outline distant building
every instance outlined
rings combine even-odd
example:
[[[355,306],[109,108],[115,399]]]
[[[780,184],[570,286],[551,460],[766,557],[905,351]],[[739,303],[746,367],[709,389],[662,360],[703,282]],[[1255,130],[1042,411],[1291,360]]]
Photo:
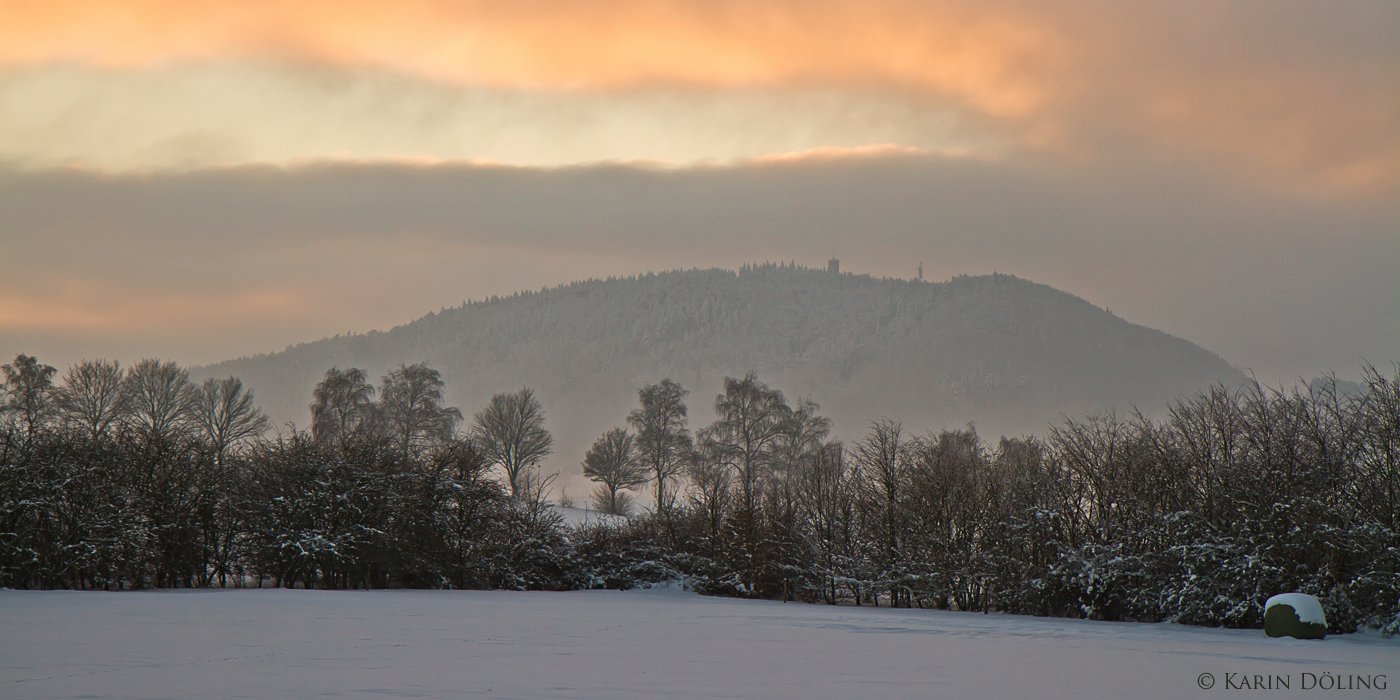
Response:
[[[839,260],[833,256],[828,262],[828,272],[833,273],[839,273]]]

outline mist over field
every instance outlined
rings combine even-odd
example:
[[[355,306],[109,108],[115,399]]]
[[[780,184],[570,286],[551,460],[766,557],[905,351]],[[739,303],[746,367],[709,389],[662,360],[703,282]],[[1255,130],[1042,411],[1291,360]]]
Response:
[[[578,465],[589,445],[608,428],[623,425],[641,387],[669,377],[688,389],[693,425],[711,421],[710,407],[724,377],[741,377],[750,370],[794,400],[815,399],[840,436],[856,437],[882,416],[902,420],[912,433],[974,425],[988,439],[1041,433],[1065,417],[1100,411],[1163,413],[1172,400],[1215,385],[1238,386],[1246,377],[1219,357],[1184,340],[1134,324],[1061,291],[1010,276],[961,277],[945,282],[883,279],[769,263],[730,270],[691,270],[585,282],[466,304],[388,330],[301,344],[286,351],[196,368],[194,378],[236,376],[243,380],[275,422],[309,426],[312,391],[331,367],[365,369],[373,380],[400,365],[425,362],[443,374],[446,401],[471,416],[494,394],[530,386],[541,398],[556,447],[544,470],[561,472],[576,494],[583,491]]]

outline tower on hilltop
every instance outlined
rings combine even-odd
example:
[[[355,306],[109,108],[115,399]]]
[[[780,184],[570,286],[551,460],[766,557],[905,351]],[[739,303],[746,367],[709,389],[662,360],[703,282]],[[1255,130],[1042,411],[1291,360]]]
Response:
[[[839,273],[839,260],[835,257],[833,252],[833,256],[828,262],[828,273]]]

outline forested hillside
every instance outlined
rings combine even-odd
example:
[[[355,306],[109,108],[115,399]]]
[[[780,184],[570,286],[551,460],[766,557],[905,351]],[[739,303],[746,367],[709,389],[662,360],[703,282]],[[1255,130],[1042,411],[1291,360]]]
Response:
[[[236,375],[255,391],[260,404],[276,422],[308,425],[311,390],[331,366],[364,368],[372,380],[401,363],[427,362],[443,373],[449,402],[470,416],[494,393],[530,385],[543,400],[558,447],[546,468],[575,473],[586,446],[635,407],[638,387],[669,376],[691,391],[692,424],[710,422],[709,406],[724,376],[756,370],[765,381],[794,397],[811,397],[834,419],[837,435],[863,434],[869,419],[894,416],[916,431],[976,423],[983,435],[1041,433],[1061,416],[1108,408],[1161,410],[1172,396],[1243,379],[1224,359],[1187,341],[1128,322],[1073,295],[1007,275],[960,277],[943,283],[885,279],[768,263],[729,270],[689,270],[583,282],[445,309],[389,331],[331,338],[193,370],[195,378]]]

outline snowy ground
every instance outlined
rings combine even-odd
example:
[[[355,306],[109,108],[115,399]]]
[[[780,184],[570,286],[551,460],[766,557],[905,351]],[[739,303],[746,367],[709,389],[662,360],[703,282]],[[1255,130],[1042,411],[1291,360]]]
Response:
[[[303,698],[336,697],[645,698],[1192,698],[1226,694],[1226,674],[1288,676],[1294,691],[1252,691],[1269,695],[1318,695],[1321,690],[1298,691],[1303,673],[1351,676],[1387,674],[1387,691],[1344,691],[1346,697],[1400,696],[1400,641],[1352,634],[1313,642],[1267,639],[1259,632],[928,611],[858,608],[707,598],[675,591],[538,593],[410,591],[228,591],[109,593],[0,591],[0,698]],[[1204,672],[1216,678],[1210,692],[1196,685]]]
[[[550,506],[553,511],[560,515],[564,524],[576,527],[581,525],[606,524],[621,524],[626,522],[627,518],[603,514],[598,511],[587,508],[565,507],[555,504]]]

